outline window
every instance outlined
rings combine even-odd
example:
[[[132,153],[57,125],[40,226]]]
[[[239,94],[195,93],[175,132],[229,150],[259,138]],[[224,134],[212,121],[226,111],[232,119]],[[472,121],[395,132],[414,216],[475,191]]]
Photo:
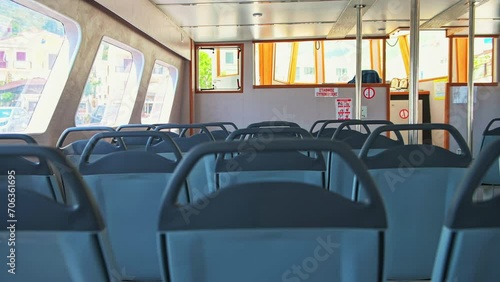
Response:
[[[496,82],[497,78],[495,72],[495,63],[493,59],[497,56],[496,47],[497,38],[492,37],[476,37],[474,40],[474,82],[489,83]],[[453,72],[452,74],[453,82],[467,83],[468,79],[468,37],[455,37],[452,39],[453,45]]]
[[[316,73],[316,69],[315,48],[313,41],[305,41],[303,42],[297,42],[297,55],[295,67],[295,74],[293,82],[296,83],[317,83]]]
[[[148,87],[146,99],[142,111],[141,122],[144,124],[167,123],[169,122],[170,115],[174,100],[178,76],[178,70],[173,66],[158,60],[155,63]]]
[[[197,45],[196,48],[197,52],[196,57],[196,92],[199,93],[222,92],[242,92],[242,63],[243,45],[238,44],[236,45]]]
[[[144,60],[142,53],[124,44],[110,38],[105,37],[101,42],[90,73],[87,80],[80,102],[79,109],[76,114],[75,119],[76,126],[93,125],[115,126],[128,123],[130,118],[137,94],[140,78],[142,74]]]
[[[475,38],[474,55],[474,82],[493,82],[493,45],[493,38]]]
[[[238,56],[239,50],[235,48],[228,48],[226,49],[222,48],[217,50],[217,73],[219,77],[229,76],[234,75],[238,75],[239,71],[238,60],[235,58]]]
[[[46,130],[63,90],[80,43],[81,32],[77,23],[34,1],[19,0],[15,1],[0,1],[0,9],[2,13],[2,22],[0,29],[0,108],[2,114],[0,118],[0,132],[42,133]],[[48,64],[49,53],[52,55],[52,65]]]
[[[255,81],[256,85],[305,84],[346,83],[354,77],[356,72],[356,40],[322,40],[320,41],[269,42],[263,42],[255,43],[254,47],[255,55]],[[362,68],[368,70],[372,69],[378,72],[381,77],[383,75],[382,48],[383,40],[375,39],[362,40]]]
[[[406,72],[405,62],[403,58],[400,45],[402,44],[406,44],[407,40],[402,36],[386,40],[386,80],[390,81],[394,78],[402,79],[408,77],[407,70]]]
[[[292,49],[293,43],[289,42],[274,43],[275,53],[274,58],[274,80],[281,82],[288,83],[289,79],[290,66],[292,58]]]
[[[336,41],[324,41],[324,47],[325,83],[342,83],[350,81],[356,74],[356,40],[338,40]],[[362,40],[362,69],[366,70],[371,69],[370,40]],[[383,74],[379,73],[380,77]]]
[[[420,46],[419,53],[420,51],[419,62],[419,79],[428,79],[448,76],[448,71],[449,41],[446,35],[446,31],[430,31],[426,30],[420,32]]]
[[[0,51],[0,68],[5,68],[7,67],[7,63],[5,57],[5,51]]]
[[[26,52],[16,52],[16,60],[19,61],[26,61]]]

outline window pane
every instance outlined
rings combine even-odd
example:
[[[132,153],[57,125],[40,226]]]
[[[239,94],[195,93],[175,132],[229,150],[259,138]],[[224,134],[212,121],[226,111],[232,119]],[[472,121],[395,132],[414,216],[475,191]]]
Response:
[[[296,68],[295,79],[295,83],[316,83],[315,55],[314,42],[312,41],[305,42],[298,42],[297,63]]]
[[[335,41],[324,41],[324,47],[325,83],[332,83],[347,82],[353,78],[356,73],[356,40],[339,40]],[[362,69],[366,70],[371,69],[370,42],[369,40],[362,40]]]
[[[274,68],[275,66],[274,76],[274,80],[282,82],[288,83],[292,51],[292,43],[286,42],[280,42],[275,44],[275,61]]]
[[[407,78],[406,70],[405,67],[399,44],[399,38],[395,38],[393,39],[388,39],[386,42],[386,81],[390,81],[394,78]]]
[[[234,48],[222,48],[218,50],[219,57],[218,60],[219,60],[218,64],[219,68],[218,73],[219,76],[224,76],[237,75],[239,70],[238,66],[238,62],[237,58],[238,54],[238,50]]]
[[[52,108],[47,106],[38,107],[40,99],[42,95],[56,103],[61,93],[53,88],[44,92],[54,64],[49,62],[49,53],[53,56],[53,62],[61,54],[67,57],[70,52],[70,48],[64,44],[67,40],[64,27],[61,22],[41,13],[27,8],[11,1],[0,1],[1,20],[0,27],[0,132],[22,132],[27,130],[30,125],[36,127],[36,122],[41,123],[33,118],[35,111],[44,112],[45,118],[50,119]],[[53,80],[59,80],[64,84],[66,79],[60,72]],[[66,64],[70,64],[69,59]],[[38,128],[37,130],[46,130]]]
[[[419,72],[420,72],[419,79],[424,79],[448,76],[448,49],[449,42],[445,31],[420,31],[420,41]]]
[[[198,83],[200,89],[213,89],[213,76],[212,78],[214,59],[214,55],[215,49],[199,49],[199,53],[198,55],[199,59],[198,68]]]
[[[493,82],[492,72],[493,68],[493,40],[490,36],[490,38],[475,38],[474,47],[474,82]]]
[[[75,119],[76,126],[91,125],[103,125],[110,126],[122,124],[127,122],[137,93],[132,90],[127,91],[128,82],[137,84],[137,78],[131,75],[133,60],[132,52],[112,44],[106,41],[102,41],[100,45],[84,90]],[[128,116],[120,116],[121,120],[116,120],[122,110]]]
[[[178,70],[174,67],[165,63],[157,61],[154,66],[153,72],[148,87],[146,99],[143,108],[141,120],[142,124],[168,123],[173,103],[176,87],[178,75]]]

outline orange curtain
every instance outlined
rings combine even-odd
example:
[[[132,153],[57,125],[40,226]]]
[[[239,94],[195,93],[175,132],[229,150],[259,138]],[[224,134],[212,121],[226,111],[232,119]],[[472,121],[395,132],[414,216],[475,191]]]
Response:
[[[376,70],[380,76],[381,78],[383,75],[383,69],[382,58],[381,56],[382,52],[381,43],[380,45],[381,40],[370,40],[370,60],[371,68],[372,70]]]
[[[455,56],[455,60],[457,82],[462,83],[466,83],[468,79],[468,38],[455,38],[455,45],[456,49]]]
[[[399,38],[399,44],[403,60],[405,68],[407,75],[408,78],[410,74],[410,53],[408,41],[408,36],[402,36],[400,37]]]
[[[274,43],[259,43],[259,52],[260,56],[259,61],[259,71],[260,81],[261,85],[273,85],[273,72],[274,50]]]

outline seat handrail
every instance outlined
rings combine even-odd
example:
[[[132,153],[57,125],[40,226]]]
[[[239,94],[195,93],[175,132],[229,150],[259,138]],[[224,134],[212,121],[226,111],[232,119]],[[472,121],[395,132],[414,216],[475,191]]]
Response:
[[[336,139],[336,138],[340,133],[343,129],[346,126],[349,130],[351,125],[363,125],[365,129],[366,129],[368,134],[371,134],[371,131],[369,127],[366,126],[371,125],[378,125],[382,126],[387,125],[394,125],[394,123],[390,121],[384,120],[348,120],[340,124],[332,137],[332,139]],[[395,131],[396,136],[398,140],[404,143],[404,139],[399,131]]]
[[[345,120],[325,120],[317,133],[316,138],[318,138],[326,128],[329,124],[341,124],[347,121]],[[352,130],[353,129],[349,126],[351,125],[347,125],[348,130]],[[367,128],[369,127],[365,126],[364,125],[365,129],[369,129]],[[349,120],[352,121],[358,121],[356,120]],[[337,131],[337,129],[334,130]]]
[[[366,141],[363,146],[359,154],[359,158],[363,160],[368,157],[368,153],[371,147],[379,135],[384,132],[397,132],[402,131],[425,130],[443,130],[449,132],[452,137],[454,138],[458,145],[461,150],[461,155],[468,159],[472,160],[472,156],[470,151],[465,140],[456,128],[451,125],[447,124],[439,124],[437,123],[431,124],[425,123],[427,124],[405,124],[382,126],[377,128],[371,133]]]
[[[226,141],[234,141],[238,137],[244,137],[249,135],[260,134],[264,134],[272,136],[275,133],[294,133],[301,136],[303,138],[313,138],[311,134],[306,130],[302,128],[294,127],[285,128],[283,127],[265,127],[263,128],[243,128],[232,132],[226,139]]]
[[[123,124],[125,125],[121,125],[116,128],[116,131],[122,131],[122,129],[137,129],[144,128],[147,130],[153,130],[156,126],[152,124]]]
[[[273,127],[291,127],[300,128],[300,127],[297,123],[293,122],[285,121],[264,121],[260,122],[254,123],[248,125],[247,128],[254,128]]]
[[[490,128],[494,123],[499,122],[500,122],[500,118],[495,118],[491,120],[487,125],[484,131],[483,130],[483,135],[487,135],[490,130]]]
[[[71,189],[72,195],[74,196],[75,204],[70,206],[65,206],[58,203],[54,202],[52,206],[60,211],[64,211],[65,214],[58,214],[59,218],[53,222],[53,225],[49,226],[41,226],[35,216],[31,219],[26,219],[19,223],[20,229],[27,230],[48,230],[52,227],[62,230],[83,231],[90,231],[103,230],[105,225],[103,219],[98,211],[97,205],[95,201],[81,177],[74,167],[61,152],[54,148],[30,144],[28,145],[10,145],[0,146],[0,156],[23,157],[35,157],[46,162],[50,162],[57,170],[64,182],[65,189]],[[37,192],[18,189],[18,193],[33,196]],[[59,226],[60,221],[64,221],[63,217],[68,217],[67,226]],[[37,214],[36,216],[47,218],[47,215]],[[49,200],[44,200],[45,205],[51,202]],[[47,210],[48,215],[54,210]],[[78,220],[78,225],[73,224]],[[46,210],[40,210],[41,214]]]
[[[36,140],[32,137],[30,135],[17,133],[6,133],[4,134],[0,134],[0,140],[20,140],[25,142],[28,144],[37,144]]]
[[[478,157],[473,163],[458,186],[455,197],[446,214],[444,225],[452,229],[479,228],[500,228],[500,216],[497,214],[500,209],[500,196],[485,202],[473,202],[473,196],[477,188],[481,186],[482,179],[487,173],[492,165],[499,161],[500,155],[500,140],[496,140],[490,144],[480,153]],[[498,167],[499,172],[500,174],[500,167]]]
[[[235,123],[231,122],[208,122],[206,123],[201,123],[201,125],[203,125],[207,127],[219,127],[227,133],[229,134],[229,131],[226,126],[230,126],[234,129],[232,130],[237,130],[238,128]]]
[[[200,134],[204,134],[208,135],[208,136],[211,141],[215,141],[215,138],[205,125],[201,124],[165,124],[163,125],[159,125],[153,130],[157,131],[161,131],[164,129],[180,129],[179,138],[184,138],[187,131],[187,129],[201,129]]]
[[[309,131],[312,135],[313,134],[314,128],[319,124],[323,124],[323,123],[331,120],[328,119],[324,119],[320,120],[316,120],[311,127]]]
[[[369,199],[369,203],[355,203],[338,196],[346,205],[359,205],[369,210],[372,215],[379,220],[375,223],[371,222],[358,223],[362,226],[371,226],[386,227],[385,208],[380,195],[373,181],[366,168],[351,150],[345,144],[336,141],[311,139],[309,140],[275,140],[265,145],[260,152],[312,151],[327,151],[335,153],[347,163],[358,178],[365,189]],[[242,153],[253,145],[249,141],[233,142],[218,142],[207,143],[201,144],[185,155],[181,162],[176,168],[166,191],[162,197],[162,204],[160,218],[160,230],[165,230],[172,228],[197,228],[197,226],[190,226],[188,222],[169,222],[168,218],[183,212],[181,207],[176,204],[176,200],[190,172],[199,160],[208,155],[213,154],[236,153]],[[312,193],[334,193],[326,191],[322,188],[306,184],[295,184],[285,183],[283,184],[295,186],[294,190],[295,192],[299,186]],[[232,188],[230,188],[221,190],[223,194]],[[220,226],[216,228],[230,228],[227,226]],[[175,226],[177,223],[184,227]],[[253,183],[257,186],[262,183]],[[319,189],[310,189],[314,187]]]
[[[166,134],[158,131],[115,131],[113,132],[102,132],[95,135],[90,139],[85,148],[80,158],[79,164],[78,166],[80,171],[84,170],[84,167],[89,165],[89,159],[94,148],[99,140],[106,138],[116,138],[119,142],[125,137],[149,137],[148,144],[152,144],[149,141],[154,138],[162,140],[171,144],[174,154],[176,158],[177,162],[182,159],[182,155],[179,148],[172,138]],[[149,146],[147,144],[144,149],[147,151]],[[125,151],[127,146],[123,144]]]
[[[68,135],[73,132],[79,132],[88,131],[86,132],[99,131],[111,132],[115,131],[115,129],[111,127],[103,126],[83,126],[79,127],[72,127],[65,129],[61,135],[56,143],[56,148],[61,149]]]

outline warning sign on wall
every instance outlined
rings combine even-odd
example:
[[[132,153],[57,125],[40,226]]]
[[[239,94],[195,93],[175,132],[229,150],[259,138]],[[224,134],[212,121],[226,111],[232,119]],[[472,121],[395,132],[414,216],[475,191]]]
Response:
[[[338,88],[315,88],[315,97],[338,97],[339,93]]]
[[[401,111],[400,109],[399,115],[401,119],[408,119],[409,115],[409,113],[408,109],[402,109]]]
[[[376,93],[374,88],[370,87],[368,87],[363,90],[363,95],[365,98],[370,100],[370,99],[374,98]]]
[[[337,99],[336,100],[336,110],[337,116],[336,114],[336,119],[341,120],[348,120],[352,119],[352,99],[350,98],[339,98]]]

